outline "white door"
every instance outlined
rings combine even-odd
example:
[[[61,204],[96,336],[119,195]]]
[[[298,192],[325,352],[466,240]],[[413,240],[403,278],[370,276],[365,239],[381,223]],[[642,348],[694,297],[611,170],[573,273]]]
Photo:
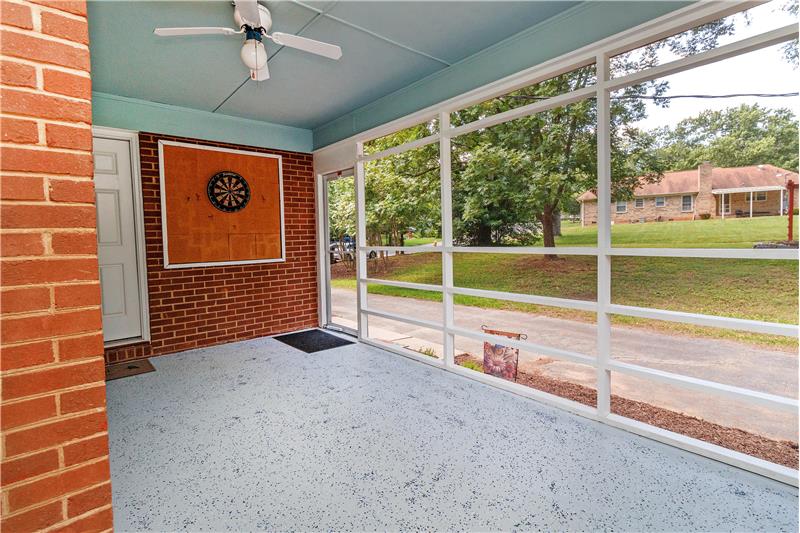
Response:
[[[356,287],[355,255],[355,230],[357,223],[355,200],[355,181],[353,169],[344,171],[322,177],[325,185],[323,194],[326,217],[325,224],[326,267],[325,271],[327,296],[326,303],[326,326],[356,335],[358,325],[358,308],[355,288],[332,287],[332,279],[350,281],[353,287]]]
[[[133,187],[131,169],[129,141],[94,137],[94,172],[97,218],[98,253],[102,302],[102,314],[104,341],[108,342],[142,337],[142,324],[135,226]]]

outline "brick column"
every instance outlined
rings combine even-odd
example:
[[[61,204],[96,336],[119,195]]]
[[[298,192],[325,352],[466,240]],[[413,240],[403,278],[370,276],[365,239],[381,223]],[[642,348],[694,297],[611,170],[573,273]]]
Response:
[[[708,214],[713,218],[716,212],[716,201],[712,192],[712,182],[713,166],[708,162],[703,162],[698,168],[698,194],[695,201],[695,212],[697,215]]]
[[[3,142],[0,152],[0,275],[2,411],[2,528],[4,532],[50,529],[84,531],[109,529],[112,525],[103,353],[97,259],[92,155],[90,69],[85,1],[1,0],[0,5],[0,121]]]

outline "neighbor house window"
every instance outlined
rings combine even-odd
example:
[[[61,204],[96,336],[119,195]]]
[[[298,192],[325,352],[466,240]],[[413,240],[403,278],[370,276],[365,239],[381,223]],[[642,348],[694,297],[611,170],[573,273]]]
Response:
[[[616,213],[626,213],[627,211],[627,201],[617,201],[616,204]]]
[[[638,199],[635,199],[635,208],[643,208],[644,206],[644,199],[640,198],[636,198]]]
[[[765,191],[757,191],[753,200],[757,202],[763,202],[767,200],[767,192]],[[754,193],[749,192],[747,193],[746,194],[746,201],[749,202],[751,201],[751,195]]]
[[[663,207],[666,205],[666,201],[665,197],[661,196],[655,198],[655,206],[658,207]]]
[[[681,208],[683,212],[688,212],[693,210],[693,196],[691,195],[683,195],[682,198]]]
[[[731,212],[731,198],[730,194],[726,194],[728,195],[723,195],[722,203],[723,205],[723,213],[728,214]]]

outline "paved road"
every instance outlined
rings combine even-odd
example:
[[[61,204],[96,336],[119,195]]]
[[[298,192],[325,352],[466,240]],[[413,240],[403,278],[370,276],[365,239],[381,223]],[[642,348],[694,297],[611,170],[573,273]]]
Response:
[[[615,326],[612,330],[612,353],[617,360],[783,396],[798,398],[798,353],[762,349],[734,341],[702,339]],[[796,440],[798,429],[796,415],[789,413],[777,412],[739,401],[642,380],[615,373],[612,377],[612,393],[692,415],[714,422],[757,432],[775,438]],[[455,305],[455,325],[478,331],[481,325],[526,333],[530,342],[592,355],[596,354],[595,328],[593,324],[520,312]],[[441,351],[442,336],[440,332],[370,316],[369,325],[373,337],[418,348],[426,347]],[[584,365],[552,360],[536,354],[520,353],[520,367],[535,365],[538,371],[550,376],[593,387],[595,383],[595,371]],[[438,302],[370,294],[368,305],[373,308],[440,322],[442,318],[442,304]],[[333,288],[332,293],[332,311],[337,322],[346,325],[356,323],[356,296],[354,291]],[[482,355],[482,342],[457,336],[456,349],[460,352]]]

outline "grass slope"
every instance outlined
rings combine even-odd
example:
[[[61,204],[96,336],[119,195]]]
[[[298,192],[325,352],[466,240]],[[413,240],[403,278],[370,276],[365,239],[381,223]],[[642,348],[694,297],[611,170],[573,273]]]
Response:
[[[798,323],[798,261],[790,261],[673,258],[613,257],[612,262],[612,301],[619,304],[794,324]],[[593,301],[596,297],[596,259],[592,256],[562,256],[553,261],[540,256],[462,253],[454,255],[454,281],[456,286]],[[623,225],[614,226],[614,246],[665,247],[751,247],[754,242],[780,239],[786,223],[786,217],[759,218]],[[614,323],[707,337],[735,339],[760,345],[797,348],[793,339],[625,317],[614,318]],[[390,257],[384,270],[370,276],[381,278],[431,284],[441,284],[441,260],[438,252]],[[595,314],[565,309],[457,295],[455,303],[485,308],[504,308],[593,322]],[[558,242],[559,246],[591,246],[595,244],[596,229],[567,226]],[[377,285],[370,285],[370,293],[441,301],[441,293]],[[333,279],[334,287],[356,288],[353,279]]]
[[[612,226],[612,245],[616,247],[670,247],[693,248],[751,248],[756,242],[786,240],[788,231],[788,218],[775,216],[771,217],[713,219],[709,220],[687,221],[635,224],[619,224]],[[563,235],[556,241],[559,246],[595,246],[597,241],[597,227],[582,228],[578,223],[569,223],[562,228]],[[795,216],[794,227],[794,234],[797,239],[798,221]]]

